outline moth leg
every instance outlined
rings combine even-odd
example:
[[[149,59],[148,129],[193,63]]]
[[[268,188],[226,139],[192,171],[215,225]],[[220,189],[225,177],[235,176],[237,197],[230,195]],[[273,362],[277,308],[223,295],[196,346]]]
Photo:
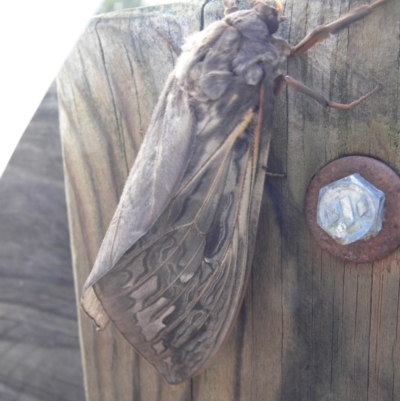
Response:
[[[267,166],[262,166],[262,168],[265,172],[265,175],[270,177],[273,178],[279,178],[281,179],[286,178],[286,174],[282,173],[273,173],[269,171]]]
[[[332,102],[327,100],[320,94],[298,81],[291,77],[287,75],[282,77],[282,81],[289,86],[302,93],[312,98],[321,104],[322,106],[344,110],[348,110],[353,108],[359,104],[363,102],[376,93],[382,90],[382,86],[379,85],[374,89],[370,92],[356,100],[348,104],[344,104]]]
[[[274,96],[278,96],[282,89],[285,84],[284,77],[283,75],[280,75],[274,79],[273,92]]]
[[[336,34],[340,31],[346,28],[352,23],[362,19],[374,11],[375,8],[390,1],[391,0],[378,0],[369,5],[363,5],[352,10],[337,20],[329,24],[317,27],[298,44],[291,49],[291,56],[295,57],[302,54],[317,44],[325,40],[332,34]]]
[[[261,128],[263,116],[264,104],[264,87],[265,86],[261,85],[259,91],[259,108],[258,106],[259,111],[257,117],[257,121],[254,133],[254,143],[258,145],[254,147],[253,151],[255,155],[258,154],[259,148],[258,149],[259,140],[261,133]],[[277,173],[273,173],[269,171],[267,166],[262,166],[262,168],[265,172],[265,175],[274,178],[286,178],[286,175],[284,174]],[[268,147],[270,146],[270,142],[269,141]],[[276,84],[276,79],[275,82]]]
[[[161,37],[174,52],[179,57],[182,52],[181,49],[177,46],[162,32],[157,28],[156,29],[157,34]]]
[[[224,7],[225,11],[225,15],[227,15],[234,12],[238,11],[238,8],[236,4],[236,0],[223,0]]]

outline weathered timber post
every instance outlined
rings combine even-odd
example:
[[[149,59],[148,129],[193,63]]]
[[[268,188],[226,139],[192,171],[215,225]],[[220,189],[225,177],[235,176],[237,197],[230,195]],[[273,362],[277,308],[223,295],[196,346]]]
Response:
[[[142,359],[131,348],[111,324],[102,332],[96,332],[91,322],[80,313],[81,341],[88,401],[182,400],[186,401],[333,400],[396,400],[400,398],[400,333],[399,318],[400,250],[374,264],[357,265],[340,261],[321,250],[308,231],[303,214],[304,196],[311,178],[327,163],[344,155],[361,154],[379,158],[400,173],[398,85],[400,81],[398,51],[399,47],[398,28],[400,9],[397,1],[393,0],[362,21],[321,44],[302,57],[288,62],[288,73],[334,101],[348,102],[371,90],[379,82],[385,90],[352,111],[326,110],[312,100],[290,90],[283,92],[277,100],[275,120],[276,134],[273,140],[270,170],[287,173],[286,180],[267,179],[251,280],[239,319],[232,334],[212,365],[202,374],[186,384],[171,387]],[[94,19],[59,75],[58,83],[61,124],[74,269],[78,298],[115,209],[129,170],[132,165],[159,94],[176,58],[174,51],[157,35],[157,29],[180,45],[184,37],[223,15],[221,0],[198,1],[110,14]],[[334,20],[363,1],[302,1],[288,0],[284,2],[284,13],[288,18],[278,33],[294,45],[317,25]]]

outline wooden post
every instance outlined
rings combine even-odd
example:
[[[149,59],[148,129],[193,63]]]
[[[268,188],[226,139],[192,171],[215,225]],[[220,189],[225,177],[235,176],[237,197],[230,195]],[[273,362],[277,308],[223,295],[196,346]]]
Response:
[[[353,154],[369,155],[381,159],[400,173],[399,130],[399,39],[397,34],[400,11],[397,0],[393,0],[362,21],[321,44],[302,57],[288,62],[288,73],[334,101],[350,102],[382,83],[385,90],[352,111],[325,110],[314,101],[290,90],[278,97],[275,120],[276,134],[273,140],[270,169],[288,174],[285,180],[267,179],[250,285],[235,329],[211,366],[200,376],[185,384],[170,386],[141,358],[136,354],[111,324],[102,332],[96,332],[91,322],[80,312],[79,321],[88,401],[147,401],[352,400],[400,400],[400,331],[399,320],[400,250],[377,263],[358,265],[341,262],[320,249],[308,231],[303,214],[304,196],[310,179],[327,163],[341,156]],[[115,209],[129,170],[132,165],[159,93],[177,57],[157,33],[156,28],[180,45],[184,37],[223,15],[221,2],[196,0],[186,3],[108,14],[94,19],[59,75],[58,83],[61,124],[74,269],[78,298]],[[285,0],[284,13],[288,18],[278,33],[294,44],[319,24],[334,20],[363,1],[305,1]]]

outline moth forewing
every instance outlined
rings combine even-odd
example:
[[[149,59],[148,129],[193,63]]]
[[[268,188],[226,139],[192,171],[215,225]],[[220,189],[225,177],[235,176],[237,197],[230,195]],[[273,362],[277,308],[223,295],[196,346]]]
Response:
[[[98,327],[104,327],[104,319],[98,305],[95,312],[93,297],[86,291],[111,270],[125,252],[139,239],[147,232],[166,206],[181,180],[193,150],[194,140],[193,121],[194,117],[184,92],[177,90],[176,80],[171,78],[166,85],[154,112],[150,126],[136,159],[135,166],[130,173],[125,186],[118,206],[102,244],[94,266],[84,286],[82,298],[83,309],[93,319]],[[172,137],[168,123],[179,119],[180,123],[174,129],[173,134],[180,137],[179,141],[170,141]],[[169,163],[170,153],[174,154],[174,163]],[[101,323],[96,317],[100,317]]]

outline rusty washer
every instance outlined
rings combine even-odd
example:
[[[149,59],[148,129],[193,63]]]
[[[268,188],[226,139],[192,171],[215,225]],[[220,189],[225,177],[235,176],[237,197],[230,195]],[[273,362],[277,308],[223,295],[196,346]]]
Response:
[[[305,212],[307,223],[314,237],[319,245],[333,255],[343,260],[358,263],[369,263],[383,258],[393,252],[400,244],[400,177],[390,168],[385,164],[373,158],[361,156],[350,156],[335,160],[321,169],[313,179],[308,188],[305,200]],[[381,230],[375,235],[344,245],[337,241],[321,228],[317,221],[318,202],[321,189],[341,179],[357,173],[379,190],[383,192],[385,196],[383,224]]]

